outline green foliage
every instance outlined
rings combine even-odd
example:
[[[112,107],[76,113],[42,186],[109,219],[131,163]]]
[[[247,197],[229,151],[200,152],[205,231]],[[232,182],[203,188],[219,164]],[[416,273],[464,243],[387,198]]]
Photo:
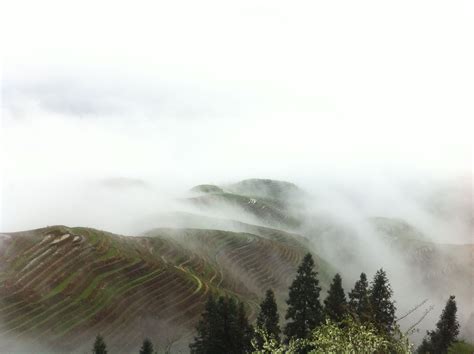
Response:
[[[270,334],[264,328],[256,326],[255,333],[254,337],[251,342],[253,349],[252,353],[265,354],[274,354],[287,353],[288,349],[288,345],[281,344],[281,342],[274,338],[274,336]]]
[[[270,336],[278,342],[280,341],[280,334],[281,332],[279,324],[279,316],[276,302],[275,298],[274,293],[270,288],[266,293],[265,299],[261,302],[260,307],[260,311],[257,318],[256,324],[258,328],[264,330],[266,334]],[[256,338],[257,344],[263,344],[263,338],[259,337],[258,333],[256,333]]]
[[[218,353],[220,344],[219,340],[216,336],[219,325],[220,327],[219,318],[217,312],[217,305],[215,300],[213,296],[209,296],[208,300],[206,303],[205,310],[202,315],[202,317],[197,326],[197,332],[198,334],[194,342],[190,344],[190,349],[191,353]]]
[[[107,354],[107,351],[106,344],[102,336],[98,334],[95,340],[92,352],[94,354]]]
[[[154,352],[153,345],[151,341],[147,338],[145,338],[143,342],[142,346],[139,352],[139,354],[153,354]]]
[[[238,309],[238,319],[236,330],[236,352],[241,353],[246,353],[250,352],[252,347],[251,345],[251,341],[253,337],[254,333],[253,327],[249,324],[244,305],[241,301]]]
[[[327,317],[331,320],[335,322],[340,323],[346,317],[347,313],[347,303],[345,294],[344,290],[342,286],[342,280],[340,275],[336,274],[332,282],[328,291],[328,295],[324,301],[325,306],[324,311]]]
[[[239,304],[232,298],[220,296],[217,301],[211,296],[210,296],[206,304],[205,310],[197,326],[197,335],[194,341],[190,346],[191,353],[199,353],[216,354],[225,353],[238,354],[248,352],[250,349],[253,330],[248,322],[243,304]]]
[[[369,285],[367,279],[366,273],[361,273],[360,278],[355,284],[353,289],[349,294],[349,310],[354,317],[361,323],[366,323],[371,321],[372,315],[369,296]]]
[[[457,320],[457,307],[455,299],[455,296],[450,296],[436,326],[436,330],[427,332],[427,335],[418,349],[417,352],[421,354],[430,353],[447,353],[450,347],[456,340],[459,333],[459,324]]]
[[[313,329],[321,323],[323,318],[322,309],[319,299],[320,291],[319,282],[317,278],[317,272],[313,271],[314,265],[314,260],[309,252],[304,258],[297,271],[297,275],[290,287],[289,292],[289,297],[287,301],[288,309],[285,317],[288,321],[284,331],[288,339],[301,338],[307,338]]]
[[[474,353],[474,344],[468,343],[464,341],[459,341],[452,343],[448,349],[448,353],[451,354],[470,354]]]
[[[390,335],[394,329],[395,323],[395,312],[396,308],[394,304],[394,300],[392,299],[393,291],[391,287],[385,271],[381,269],[376,272],[371,286],[369,298],[373,314],[373,321],[377,328],[385,335]]]
[[[277,353],[299,353],[305,348],[311,348],[310,353],[384,353],[388,352],[393,353],[411,353],[411,347],[407,339],[400,334],[397,339],[387,337],[383,335],[373,326],[355,322],[352,318],[348,317],[344,319],[344,327],[328,319],[325,323],[319,326],[313,330],[308,338],[291,340],[288,344],[280,344],[263,331],[258,329],[260,337],[264,338],[263,349],[256,347],[254,353],[262,354]]]

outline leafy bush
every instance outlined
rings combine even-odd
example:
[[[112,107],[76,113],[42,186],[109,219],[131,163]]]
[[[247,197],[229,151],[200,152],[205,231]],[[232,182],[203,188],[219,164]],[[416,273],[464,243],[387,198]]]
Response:
[[[343,326],[332,321],[328,320],[322,325],[314,329],[308,339],[298,339],[292,340],[287,344],[280,344],[271,336],[257,328],[258,334],[264,341],[263,346],[259,348],[255,346],[254,354],[285,353],[289,354],[298,353],[302,351],[310,353],[371,353],[379,352],[406,353],[411,353],[411,346],[406,337],[399,332],[395,337],[383,337],[373,326],[358,323],[347,317],[343,322]]]
[[[448,353],[457,354],[470,354],[474,353],[474,344],[471,344],[464,341],[459,341],[454,343],[449,347],[448,352]]]

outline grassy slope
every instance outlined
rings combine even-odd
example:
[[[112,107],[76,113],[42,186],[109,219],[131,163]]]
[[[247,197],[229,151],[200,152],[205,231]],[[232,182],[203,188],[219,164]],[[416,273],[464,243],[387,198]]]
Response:
[[[156,229],[141,237],[124,237],[92,229],[56,226],[8,235],[0,257],[2,266],[0,292],[0,335],[15,341],[45,342],[60,350],[86,349],[90,339],[99,332],[105,336],[113,349],[123,351],[134,350],[145,334],[161,343],[178,339],[170,333],[183,333],[182,343],[190,339],[191,330],[199,317],[206,297],[210,293],[224,293],[246,301],[250,315],[255,316],[256,306],[263,291],[270,287],[276,290],[280,304],[284,299],[289,283],[294,275],[296,267],[307,250],[305,246],[275,230],[264,237],[253,234],[199,229]],[[324,261],[317,259],[324,279],[330,278]]]

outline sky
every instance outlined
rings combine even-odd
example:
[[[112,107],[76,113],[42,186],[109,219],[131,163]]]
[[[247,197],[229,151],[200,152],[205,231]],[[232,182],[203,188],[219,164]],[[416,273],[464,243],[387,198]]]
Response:
[[[30,227],[54,221],[54,214],[64,207],[59,200],[69,200],[69,212],[88,195],[86,186],[108,178],[136,178],[152,183],[165,196],[199,183],[220,183],[248,177],[280,178],[307,184],[349,179],[384,185],[387,176],[397,179],[467,181],[466,193],[472,194],[474,64],[474,4],[470,1],[199,1],[83,1],[18,1],[1,4],[1,27],[0,214],[0,230]],[[80,220],[59,217],[58,223]],[[156,197],[146,204],[152,209]],[[43,219],[46,208],[49,216]]]

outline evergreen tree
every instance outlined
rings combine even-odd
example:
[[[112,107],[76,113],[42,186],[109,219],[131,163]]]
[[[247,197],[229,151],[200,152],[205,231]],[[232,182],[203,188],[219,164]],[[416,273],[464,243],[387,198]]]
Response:
[[[145,338],[143,342],[142,346],[139,352],[139,354],[153,354],[154,352],[153,345],[151,341],[147,338]]]
[[[433,347],[431,341],[429,337],[431,332],[427,332],[427,336],[425,337],[420,345],[417,349],[417,353],[420,354],[433,354],[435,353],[433,349]]]
[[[254,330],[252,326],[250,325],[248,320],[243,302],[240,302],[238,310],[237,336],[236,340],[237,344],[237,349],[236,347],[238,353],[248,353],[252,351],[252,347],[251,342],[253,336]]]
[[[98,334],[95,340],[92,352],[94,354],[107,354],[107,351],[106,344],[102,336]]]
[[[455,342],[459,333],[459,324],[457,320],[457,307],[455,299],[455,296],[450,296],[436,326],[436,331],[428,331],[427,335],[418,349],[418,353],[427,353],[440,354],[447,353],[450,345]]]
[[[394,328],[395,322],[395,312],[396,308],[392,299],[393,292],[385,272],[382,268],[376,272],[376,273],[372,282],[369,295],[370,303],[373,313],[373,320],[375,325],[382,333],[391,334]]]
[[[266,293],[265,299],[261,302],[260,306],[260,310],[259,314],[257,318],[257,326],[263,329],[270,335],[275,339],[279,341],[281,332],[279,324],[279,317],[278,310],[273,290],[268,289]]]
[[[317,272],[313,271],[314,265],[314,260],[309,252],[303,259],[297,271],[297,275],[289,289],[289,297],[287,301],[288,309],[285,317],[288,321],[284,331],[287,339],[300,338],[307,338],[315,327],[322,323],[323,318],[322,311],[322,307],[319,300],[320,289],[317,277]]]
[[[213,353],[217,354],[221,352],[222,348],[221,339],[218,335],[221,327],[221,323],[218,312],[217,303],[212,295],[208,297],[202,317],[197,326],[197,335],[193,343],[190,344],[190,349],[191,353],[207,353],[211,354]]]
[[[250,348],[253,329],[249,324],[245,313],[245,309],[243,304],[238,305],[235,299],[221,296],[216,302],[213,297],[209,297],[202,317],[197,326],[198,335],[190,346],[191,353],[221,354],[219,353],[239,354],[247,352]]]
[[[365,323],[371,321],[371,312],[369,294],[369,285],[367,279],[366,273],[361,273],[360,278],[355,284],[353,289],[349,294],[349,310],[361,323]]]
[[[221,323],[222,323],[222,328],[219,330],[217,335],[222,339],[222,348],[228,353],[236,353],[239,345],[237,336],[238,338],[237,330],[238,332],[237,319],[237,304],[233,298],[227,298],[223,296],[219,298],[218,305],[218,311]]]
[[[260,307],[260,311],[257,318],[257,328],[265,331],[267,335],[274,339],[278,342],[280,341],[280,334],[281,332],[279,324],[279,316],[277,306],[275,299],[273,290],[268,289],[266,293],[265,299],[261,302]],[[259,333],[257,332],[255,337],[257,342],[258,347],[261,348],[263,344],[263,339]]]
[[[347,303],[345,294],[342,285],[342,280],[340,275],[336,274],[332,282],[328,291],[328,294],[324,302],[325,307],[324,310],[327,317],[334,322],[341,323],[347,313]]]

